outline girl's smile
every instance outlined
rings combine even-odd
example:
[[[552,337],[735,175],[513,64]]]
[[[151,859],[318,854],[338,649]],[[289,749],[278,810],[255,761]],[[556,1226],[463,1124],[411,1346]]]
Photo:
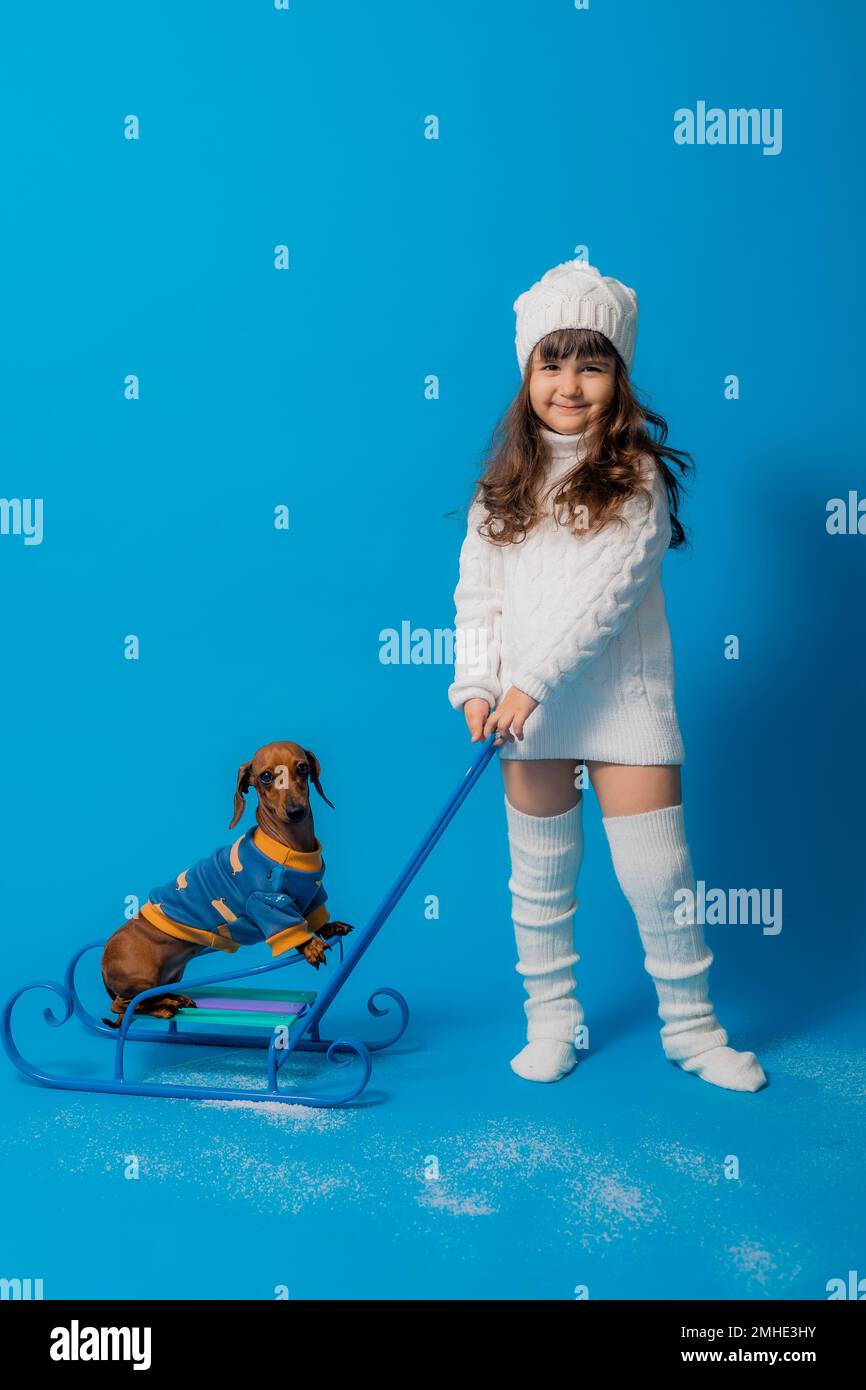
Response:
[[[529,385],[530,402],[535,413],[547,427],[559,433],[581,433],[613,398],[615,386],[614,364],[606,358],[576,360],[572,357],[550,361],[539,360],[533,365]],[[579,425],[578,432],[563,426]]]

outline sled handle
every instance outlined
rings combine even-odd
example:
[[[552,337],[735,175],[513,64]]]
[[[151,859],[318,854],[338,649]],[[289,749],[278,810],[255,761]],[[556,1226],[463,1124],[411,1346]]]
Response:
[[[498,731],[494,730],[487,738],[399,876],[366,925],[353,941],[344,961],[317,998],[309,1016],[309,1022],[318,1021],[366,951],[485,769],[497,748]]]
[[[496,750],[496,730],[486,740],[450,796],[399,876],[363,931],[361,940],[353,943],[352,958],[353,964],[366,949],[396,905],[480,777]]]

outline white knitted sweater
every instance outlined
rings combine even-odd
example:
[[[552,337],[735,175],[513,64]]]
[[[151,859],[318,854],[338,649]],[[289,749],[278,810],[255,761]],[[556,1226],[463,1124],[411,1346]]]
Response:
[[[619,511],[628,526],[612,522],[593,534],[558,526],[552,512],[553,485],[584,456],[583,435],[567,436],[542,428],[551,459],[542,486],[546,514],[522,541],[501,548],[477,534],[486,513],[478,500],[471,505],[455,594],[457,636],[454,679],[448,690],[449,702],[458,709],[470,698],[481,697],[493,706],[513,684],[541,703],[527,721],[524,743],[504,745],[503,757],[578,757],[630,763],[682,763],[684,751],[676,714],[674,659],[659,571],[671,537],[668,494],[663,479],[650,456],[645,456],[643,479],[654,497],[650,509],[642,497],[629,498]]]

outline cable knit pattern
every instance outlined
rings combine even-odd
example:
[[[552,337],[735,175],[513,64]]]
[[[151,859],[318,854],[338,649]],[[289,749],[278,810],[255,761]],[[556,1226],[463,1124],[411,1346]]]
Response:
[[[641,764],[683,763],[684,751],[676,713],[674,659],[659,572],[671,538],[667,489],[651,457],[645,456],[643,479],[653,495],[649,507],[645,497],[631,497],[619,511],[626,525],[614,521],[591,535],[557,524],[552,505],[557,484],[583,456],[583,435],[564,436],[543,428],[551,459],[541,488],[546,514],[523,541],[498,548],[476,532],[486,513],[477,498],[472,505],[460,557],[460,578],[455,592],[457,643],[454,679],[447,692],[453,708],[461,708],[467,699],[480,696],[493,706],[512,684],[541,702],[527,722],[523,742],[502,745],[500,756],[523,758],[575,757]]]
[[[459,580],[453,597],[457,608],[456,628],[455,681],[449,689],[449,698],[456,709],[472,698],[483,698],[493,706],[503,693],[500,678],[502,612],[504,601],[504,548],[495,546],[479,535],[477,529],[486,516],[486,509],[475,499],[469,510],[466,536],[460,553]]]

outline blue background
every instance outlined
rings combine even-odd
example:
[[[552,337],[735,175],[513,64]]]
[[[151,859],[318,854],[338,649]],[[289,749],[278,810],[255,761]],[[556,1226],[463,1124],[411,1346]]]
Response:
[[[468,763],[467,733],[447,702],[448,667],[380,663],[382,628],[450,628],[465,505],[493,426],[518,388],[512,301],[547,269],[586,244],[591,262],[637,288],[642,308],[633,378],[699,466],[683,511],[693,546],[665,560],[665,589],[676,654],[687,830],[697,875],[711,885],[782,888],[784,930],[712,927],[714,1002],[735,1046],[755,1048],[771,1080],[757,1096],[723,1092],[667,1065],[633,916],[615,881],[594,795],[587,793],[577,950],[593,1050],[571,1079],[552,1088],[519,1082],[507,1065],[523,1038],[522,986],[515,972],[500,771],[490,768],[352,980],[340,1019],[360,1018],[369,988],[390,983],[406,993],[414,1016],[399,1048],[380,1057],[362,1103],[340,1112],[281,1110],[40,1091],[3,1063],[1,1276],[43,1278],[45,1297],[268,1297],[284,1282],[294,1297],[570,1298],[585,1283],[592,1298],[824,1298],[827,1280],[866,1267],[860,1186],[863,1141],[862,598],[865,537],[826,534],[827,499],[866,489],[861,443],[863,13],[852,4],[734,0],[723,7],[635,0],[419,6],[292,0],[291,9],[209,2],[19,6],[2,17],[3,277],[2,496],[45,498],[44,543],[0,536],[4,612],[3,993],[32,976],[59,977],[72,949],[120,924],[124,902],[227,840],[236,767],[264,742],[287,737],[315,750],[334,810],[315,802],[333,914],[361,924]],[[783,150],[674,145],[673,111],[711,105],[783,108]],[[33,995],[21,1007],[21,1035],[62,1071],[107,1070],[111,1052],[73,1023],[47,1039]],[[133,1048],[142,1076],[248,1075],[249,1056]],[[181,1233],[182,1246],[149,1237],[156,1222]],[[140,116],[141,140],[121,138],[127,114]],[[141,660],[123,660],[128,633],[140,636]],[[123,399],[128,373],[140,376],[141,400]],[[728,1154],[740,1157],[740,1181],[721,1177]],[[729,633],[740,636],[740,660],[722,659]],[[439,895],[440,920],[425,920],[425,895]],[[276,505],[290,508],[290,530],[273,529]],[[422,138],[431,112],[442,121],[439,141]],[[723,398],[727,374],[740,377],[740,400]],[[274,247],[285,243],[291,269],[274,270]],[[424,399],[429,373],[440,377],[441,399]]]

